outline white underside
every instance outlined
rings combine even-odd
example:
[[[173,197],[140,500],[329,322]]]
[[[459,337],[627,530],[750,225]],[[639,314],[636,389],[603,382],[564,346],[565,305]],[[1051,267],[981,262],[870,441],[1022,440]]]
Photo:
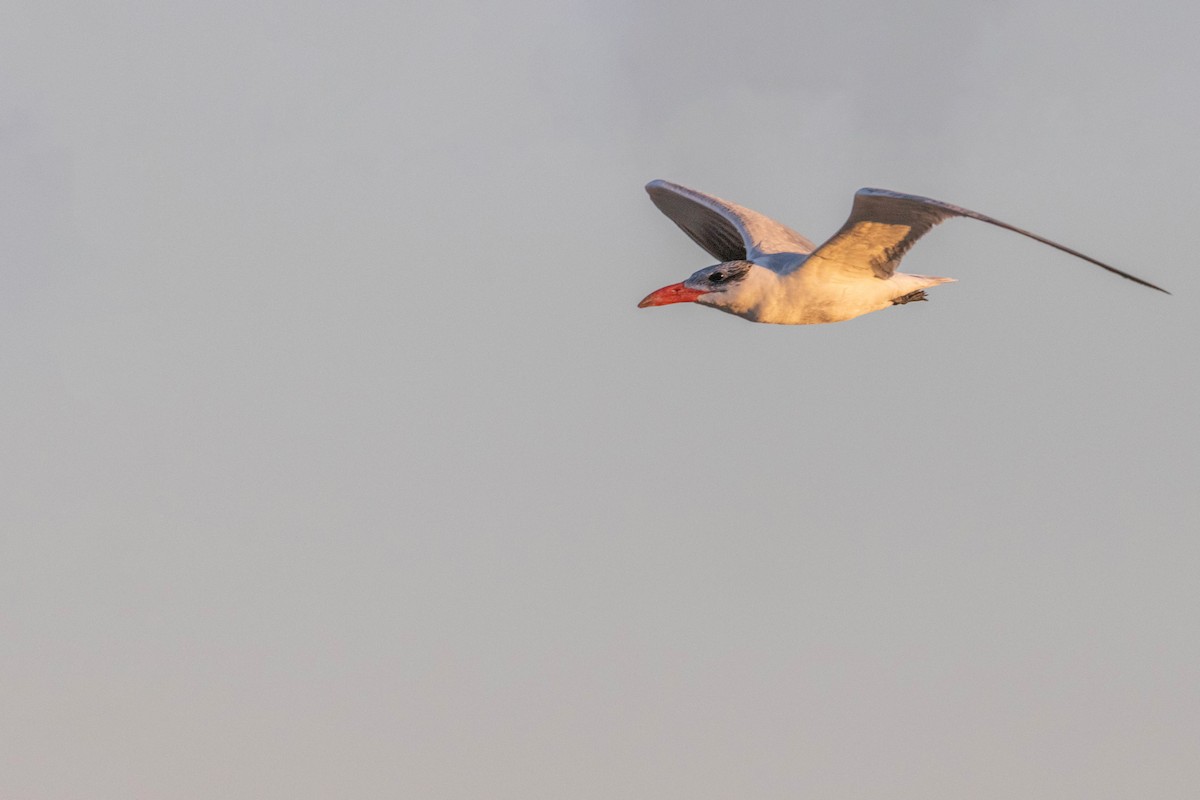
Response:
[[[886,280],[872,276],[863,278],[851,277],[839,281],[819,280],[806,276],[803,267],[783,276],[770,269],[753,267],[743,280],[729,291],[702,296],[698,301],[755,322],[779,324],[820,324],[847,320],[891,306],[894,300],[912,292],[955,280],[951,278],[896,273]]]

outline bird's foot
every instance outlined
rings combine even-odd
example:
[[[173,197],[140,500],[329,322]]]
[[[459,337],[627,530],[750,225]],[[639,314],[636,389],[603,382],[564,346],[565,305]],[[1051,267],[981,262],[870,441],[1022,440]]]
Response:
[[[903,295],[892,300],[892,305],[901,305],[916,301],[927,301],[928,299],[924,290],[917,290],[904,295]]]

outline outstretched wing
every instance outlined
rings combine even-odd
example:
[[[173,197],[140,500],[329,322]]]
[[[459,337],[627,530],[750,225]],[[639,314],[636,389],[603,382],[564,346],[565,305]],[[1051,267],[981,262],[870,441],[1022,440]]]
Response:
[[[928,198],[880,189],[864,188],[857,191],[850,216],[839,231],[810,255],[802,268],[809,274],[815,273],[828,280],[869,277],[885,279],[893,275],[901,260],[918,239],[943,220],[954,217],[966,217],[988,223],[1020,234],[1075,256],[1136,283],[1167,293],[1165,289],[1041,236],[971,210]]]
[[[813,243],[789,228],[759,213],[724,200],[663,180],[654,180],[645,187],[655,205],[701,247],[721,261],[750,260],[779,253],[808,254],[814,249]]]

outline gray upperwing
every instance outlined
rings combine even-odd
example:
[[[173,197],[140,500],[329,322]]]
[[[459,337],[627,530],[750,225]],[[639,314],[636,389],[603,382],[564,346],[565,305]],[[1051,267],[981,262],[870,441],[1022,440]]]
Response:
[[[663,180],[655,180],[646,185],[646,190],[655,205],[701,247],[721,261],[752,260],[779,253],[807,254],[814,249],[813,243],[794,231],[762,214],[722,199]]]

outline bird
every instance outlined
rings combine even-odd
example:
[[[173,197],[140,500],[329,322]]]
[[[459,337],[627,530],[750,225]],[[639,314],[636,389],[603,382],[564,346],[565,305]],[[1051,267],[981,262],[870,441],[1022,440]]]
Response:
[[[839,322],[896,305],[927,300],[926,289],[956,279],[903,273],[896,270],[908,250],[934,226],[955,216],[975,219],[1023,235],[1077,257],[1143,286],[1169,294],[1165,289],[1056,242],[975,211],[930,198],[877,188],[862,188],[856,192],[850,216],[838,231],[819,247],[800,234],[765,215],[717,197],[661,179],[649,182],[645,188],[654,204],[688,236],[721,263],[697,271],[687,279],[652,292],[637,305],[641,308],[693,301],[759,323],[802,325]]]

